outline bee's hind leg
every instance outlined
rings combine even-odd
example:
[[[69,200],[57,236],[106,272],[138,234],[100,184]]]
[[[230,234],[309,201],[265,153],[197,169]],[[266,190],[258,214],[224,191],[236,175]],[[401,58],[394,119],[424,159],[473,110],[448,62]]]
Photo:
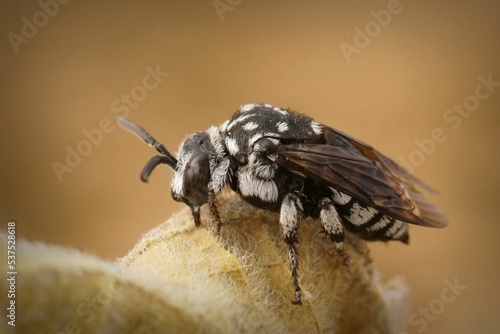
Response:
[[[346,265],[350,265],[351,261],[348,255],[344,251],[343,247],[344,235],[344,231],[341,219],[334,205],[331,200],[327,198],[322,198],[319,203],[320,215],[320,222],[324,231],[328,237],[334,244],[337,251],[343,260]]]

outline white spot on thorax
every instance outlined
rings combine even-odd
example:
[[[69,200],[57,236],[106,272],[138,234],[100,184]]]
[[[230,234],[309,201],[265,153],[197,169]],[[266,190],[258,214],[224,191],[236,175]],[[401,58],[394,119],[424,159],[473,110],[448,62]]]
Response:
[[[251,131],[256,129],[259,125],[258,123],[253,122],[249,122],[247,123],[243,126],[243,128],[244,130]]]
[[[314,120],[312,120],[310,124],[312,129],[314,133],[319,135],[320,134],[323,132],[323,128],[321,124],[318,122]]]
[[[229,123],[228,124],[226,129],[227,131],[231,130],[232,127],[241,122],[242,122],[251,117],[253,117],[256,115],[254,114],[243,114],[234,120]]]
[[[256,104],[246,104],[242,106],[241,105],[240,110],[242,112],[247,112],[251,110],[257,106]]]
[[[273,107],[273,110],[283,115],[288,115],[289,113],[289,112],[283,109],[277,107]],[[270,105],[269,107],[271,107]]]
[[[289,129],[288,124],[285,122],[278,122],[276,125],[276,126],[278,130],[278,132],[282,133],[288,131]]]

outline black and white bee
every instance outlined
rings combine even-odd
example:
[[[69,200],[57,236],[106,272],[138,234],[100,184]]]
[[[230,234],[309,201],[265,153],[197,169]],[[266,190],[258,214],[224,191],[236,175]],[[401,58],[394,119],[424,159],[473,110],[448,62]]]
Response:
[[[343,249],[344,228],[368,240],[396,240],[409,243],[408,223],[431,227],[444,227],[448,224],[445,215],[423,196],[422,192],[433,193],[432,189],[414,177],[393,161],[366,144],[330,127],[325,126],[305,115],[286,109],[277,108],[267,104],[247,104],[240,107],[231,118],[218,127],[212,126],[208,130],[195,133],[182,142],[176,158],[160,143],[138,125],[119,116],[119,121],[122,126],[155,147],[161,154],[150,159],[142,171],[141,178],[145,183],[155,167],[164,163],[174,170],[171,189],[174,200],[186,203],[191,209],[196,226],[200,226],[200,207],[207,203],[216,224],[216,234],[220,231],[221,222],[217,200],[218,194],[228,185],[247,202],[255,207],[280,213],[280,231],[289,248],[291,271],[295,292],[294,304],[301,304],[301,291],[298,279],[298,262],[296,250],[298,224],[303,217],[318,218],[322,229],[333,243],[346,264],[350,263],[349,258]]]

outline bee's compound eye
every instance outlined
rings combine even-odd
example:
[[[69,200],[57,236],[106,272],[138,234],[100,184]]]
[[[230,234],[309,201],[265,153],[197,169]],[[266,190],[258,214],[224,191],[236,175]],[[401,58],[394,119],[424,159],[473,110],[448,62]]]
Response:
[[[198,153],[190,159],[185,168],[183,179],[183,188],[184,196],[194,205],[202,205],[206,203],[208,199],[208,185],[211,175],[208,155],[205,153]]]
[[[248,156],[246,154],[242,153],[238,154],[235,157],[239,164],[239,165],[244,166],[247,164],[248,164]]]

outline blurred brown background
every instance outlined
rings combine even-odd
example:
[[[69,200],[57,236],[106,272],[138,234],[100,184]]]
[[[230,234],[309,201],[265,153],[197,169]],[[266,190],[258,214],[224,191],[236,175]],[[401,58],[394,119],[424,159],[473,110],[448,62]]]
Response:
[[[167,219],[172,212],[184,206],[171,200],[169,185],[172,173],[165,167],[154,172],[149,184],[140,183],[139,172],[154,150],[114,125],[107,125],[108,134],[95,129],[127,110],[128,118],[142,125],[174,152],[185,135],[222,123],[242,103],[265,102],[298,110],[375,146],[400,163],[402,157],[419,165],[409,169],[442,193],[432,199],[448,213],[451,223],[444,231],[411,226],[411,245],[372,243],[374,261],[385,278],[403,274],[412,288],[413,303],[408,325],[408,333],[496,333],[500,332],[499,189],[500,185],[498,145],[500,85],[479,89],[482,99],[473,98],[481,76],[500,83],[500,1],[465,2],[443,1],[361,2],[291,1],[277,3],[233,0],[185,2],[175,1],[73,1],[55,6],[55,1],[27,2],[4,1],[1,16],[2,49],[1,74],[1,185],[0,220],[4,231],[8,220],[15,218],[19,237],[70,246],[111,260],[125,254],[142,234]],[[447,110],[466,101],[471,112],[463,117]],[[447,140],[431,144],[432,131],[440,127]],[[146,90],[143,79],[157,68],[169,76],[159,76],[160,83],[146,77]],[[84,151],[80,162],[73,156],[68,167],[68,149]],[[57,175],[53,162],[67,167]],[[94,144],[89,145],[85,133],[94,134]],[[454,282],[463,287],[454,290],[447,287]],[[422,154],[416,142],[427,143]],[[126,94],[133,96],[127,106]]]

